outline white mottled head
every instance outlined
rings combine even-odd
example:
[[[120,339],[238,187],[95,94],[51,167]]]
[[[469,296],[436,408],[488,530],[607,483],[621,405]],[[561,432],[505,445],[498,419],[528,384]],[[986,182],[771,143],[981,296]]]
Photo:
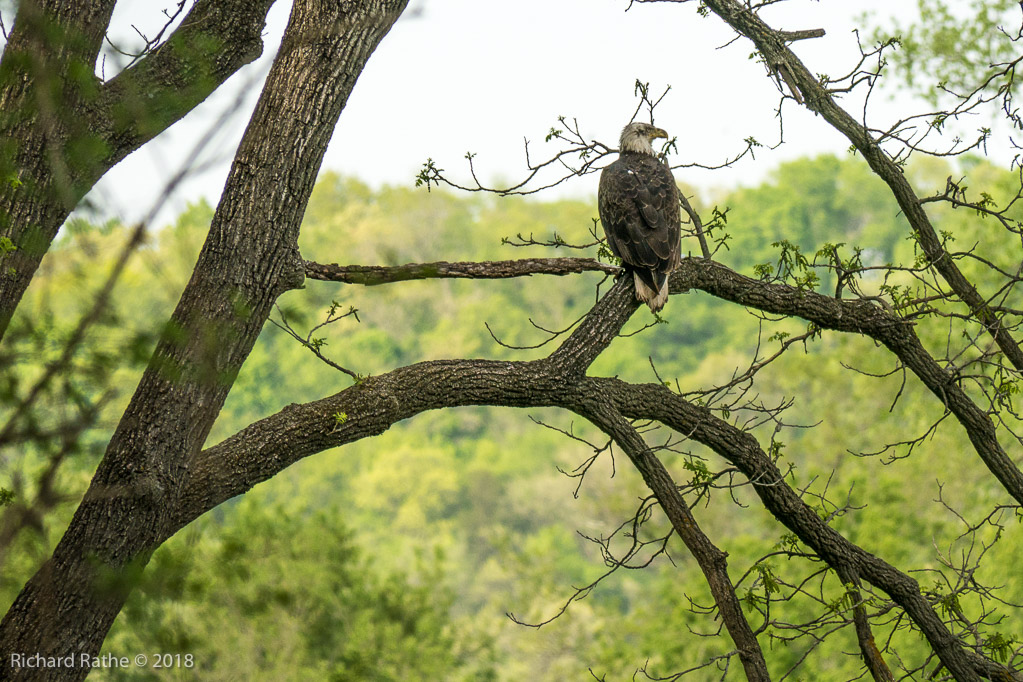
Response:
[[[650,124],[638,122],[627,124],[623,129],[620,138],[620,151],[625,152],[636,152],[656,155],[651,144],[654,139],[668,137],[666,131]]]

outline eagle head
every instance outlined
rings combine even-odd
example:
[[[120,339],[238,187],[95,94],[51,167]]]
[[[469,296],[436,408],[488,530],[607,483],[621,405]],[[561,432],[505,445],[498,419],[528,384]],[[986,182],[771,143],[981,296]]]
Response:
[[[650,124],[638,122],[633,122],[623,128],[620,139],[620,148],[622,152],[630,151],[655,155],[652,145],[654,139],[668,137],[666,131]]]

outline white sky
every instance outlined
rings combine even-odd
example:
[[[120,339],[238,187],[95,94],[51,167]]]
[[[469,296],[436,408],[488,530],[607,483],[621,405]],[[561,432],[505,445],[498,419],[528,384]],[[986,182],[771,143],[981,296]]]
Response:
[[[612,144],[636,105],[632,85],[638,77],[658,93],[670,83],[672,90],[657,111],[657,123],[679,138],[680,161],[717,164],[741,150],[748,135],[768,144],[777,140],[777,91],[760,64],[748,59],[752,46],[745,39],[719,50],[733,35],[717,17],[699,18],[695,3],[638,4],[626,12],[627,0],[415,0],[379,47],[356,85],[326,155],[322,168],[356,176],[375,186],[385,183],[408,186],[428,156],[456,177],[466,179],[464,153],[473,150],[482,179],[517,179],[524,175],[523,136],[531,139],[534,159],[556,150],[542,140],[559,115],[578,118],[584,135]],[[239,74],[188,117],[111,171],[92,195],[94,202],[127,221],[146,214],[172,171],[177,169],[202,133],[244,92],[244,106],[226,130],[204,149],[202,158],[211,167],[183,183],[156,222],[166,222],[189,201],[204,196],[215,205],[234,152],[285,24],[291,3],[281,0],[271,9],[262,58]],[[773,26],[787,30],[825,28],[828,37],[796,43],[794,48],[812,71],[839,75],[849,70],[858,58],[852,19],[866,10],[911,17],[915,0],[791,0],[762,14]],[[789,101],[785,107],[786,144],[723,171],[682,170],[679,179],[704,188],[755,182],[785,159],[828,151],[842,153],[849,144],[811,114]],[[159,3],[148,0],[120,0],[115,18],[114,38],[130,42],[133,23],[149,34],[159,26]],[[544,197],[595,195],[596,175],[573,180]]]

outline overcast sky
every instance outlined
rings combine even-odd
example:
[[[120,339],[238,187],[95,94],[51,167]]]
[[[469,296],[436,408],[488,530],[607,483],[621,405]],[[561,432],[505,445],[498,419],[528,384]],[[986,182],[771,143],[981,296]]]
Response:
[[[734,36],[717,17],[699,18],[695,3],[636,4],[627,12],[628,0],[412,0],[410,8],[377,49],[355,87],[326,155],[322,168],[356,176],[372,184],[409,185],[428,156],[457,177],[465,177],[464,153],[474,151],[479,172],[485,180],[520,178],[524,170],[523,137],[531,139],[534,159],[556,150],[542,140],[559,115],[578,119],[584,135],[613,144],[634,109],[633,84],[637,78],[649,82],[653,91],[673,88],[657,111],[656,122],[679,138],[679,162],[719,163],[742,149],[747,136],[768,144],[778,140],[777,91],[761,65],[750,59],[751,44],[743,39],[721,49]],[[157,222],[166,222],[188,202],[204,196],[215,205],[230,163],[287,19],[290,3],[280,0],[270,12],[263,58],[239,73],[195,112],[109,173],[91,198],[128,221],[144,216],[168,177],[207,128],[242,95],[240,113],[202,152],[209,169],[183,184]],[[825,28],[828,37],[796,43],[794,48],[812,71],[836,75],[847,72],[858,58],[853,19],[864,11],[876,11],[880,20],[896,11],[905,18],[912,14],[912,0],[791,0],[762,13],[773,26],[787,30]],[[723,171],[680,170],[677,177],[702,188],[755,182],[784,159],[828,151],[843,153],[849,144],[820,121],[790,101],[785,104],[786,145]],[[115,17],[114,38],[130,44],[133,24],[151,34],[159,25],[161,3],[150,0],[120,0]],[[552,195],[588,196],[595,193],[596,175],[573,180]]]

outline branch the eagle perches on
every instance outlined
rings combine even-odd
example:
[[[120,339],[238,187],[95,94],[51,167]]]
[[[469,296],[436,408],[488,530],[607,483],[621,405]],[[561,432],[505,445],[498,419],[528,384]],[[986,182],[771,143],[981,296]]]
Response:
[[[700,546],[698,540],[685,538],[685,504],[672,480],[645,443],[627,434],[621,420],[654,420],[711,449],[746,475],[767,509],[840,574],[853,576],[884,592],[909,614],[947,665],[958,667],[966,678],[1016,679],[1010,670],[957,644],[912,578],[855,545],[830,528],[791,486],[754,437],[660,384],[633,385],[620,380],[587,376],[587,368],[614,339],[638,307],[626,278],[605,294],[557,350],[544,359],[527,362],[460,360],[424,362],[367,379],[331,397],[302,406],[292,406],[204,452],[198,464],[205,490],[219,478],[217,499],[195,499],[188,518],[274,475],[263,467],[272,449],[274,462],[282,468],[310,454],[386,430],[391,424],[427,410],[460,405],[557,406],[582,415],[618,442],[649,484],[685,543]],[[1023,504],[1023,474],[1000,446],[992,419],[975,405],[959,385],[923,348],[910,322],[876,302],[862,299],[838,299],[784,284],[770,283],[746,277],[713,260],[686,257],[670,279],[673,296],[693,289],[769,314],[797,316],[824,329],[868,336],[887,348],[960,418],[979,457],[1017,502]],[[415,279],[487,276],[491,263],[455,263],[376,267],[324,265],[306,262],[309,278],[376,285]],[[492,272],[501,277],[541,274],[562,275],[587,270],[607,273],[611,268],[589,258],[554,258],[495,262]],[[708,556],[701,566],[710,581],[728,580],[724,558]],[[738,652],[748,670],[759,670],[759,653],[740,646]],[[331,416],[340,412],[348,418],[337,426]],[[266,443],[269,451],[251,450],[252,443]],[[240,469],[252,472],[241,482],[235,477]],[[741,642],[743,617],[734,623]],[[735,591],[724,590],[724,609]],[[868,643],[861,638],[861,648],[868,657]]]

